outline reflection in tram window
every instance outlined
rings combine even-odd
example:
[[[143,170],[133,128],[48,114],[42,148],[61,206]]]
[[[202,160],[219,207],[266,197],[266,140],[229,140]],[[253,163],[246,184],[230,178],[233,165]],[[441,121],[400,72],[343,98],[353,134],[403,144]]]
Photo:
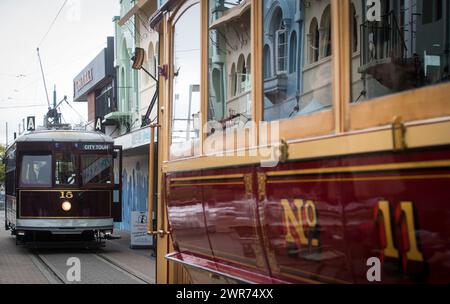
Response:
[[[76,156],[69,152],[59,153],[55,154],[55,185],[76,185],[76,175],[77,177],[76,170],[77,166],[76,165]]]
[[[209,73],[208,120],[216,122],[224,128],[243,126],[251,120],[251,47],[250,20],[251,0],[243,0],[226,1],[222,0],[209,0],[209,59],[208,63]],[[213,133],[213,128],[208,132]]]
[[[263,45],[264,109],[264,120],[269,121],[306,115],[325,110],[330,109],[332,102],[331,88],[332,67],[331,20],[331,5],[329,0],[308,2],[292,0],[282,0],[278,1],[264,0],[263,13],[263,24],[264,30]]]
[[[450,32],[449,1],[441,0],[380,0],[373,6],[364,6],[362,1],[351,0],[351,8],[354,13],[352,20],[352,29],[357,32],[352,35],[360,45],[354,48],[355,52],[352,58],[352,102],[359,102],[373,98],[430,85],[449,81]]]
[[[108,184],[112,183],[112,164],[113,160],[111,155],[81,155],[81,173],[82,177],[83,185],[95,183],[98,184]]]
[[[51,155],[24,155],[22,159],[20,182],[21,187],[27,186],[46,187],[52,187],[51,176]]]
[[[200,68],[201,64],[200,49],[200,5],[197,3],[186,10],[175,23],[173,34],[173,96],[173,100],[171,134],[171,149],[172,155],[178,155],[191,156],[191,145],[199,138],[200,100]]]

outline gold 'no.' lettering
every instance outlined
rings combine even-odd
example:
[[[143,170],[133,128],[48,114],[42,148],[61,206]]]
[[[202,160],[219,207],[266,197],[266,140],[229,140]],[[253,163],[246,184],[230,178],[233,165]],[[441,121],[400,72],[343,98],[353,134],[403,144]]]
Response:
[[[304,218],[306,219],[306,223],[308,227],[312,229],[316,228],[317,224],[317,219],[316,210],[315,206],[313,202],[309,200],[305,204],[303,200],[299,199],[294,199],[294,204],[296,208],[296,215],[292,209],[291,205],[287,199],[282,199],[281,204],[283,208],[285,226],[287,231],[285,238],[286,242],[293,243],[298,243],[292,234],[291,227],[293,227],[300,240],[300,245],[306,245],[306,246],[310,244],[309,240],[306,236],[304,228]],[[311,245],[317,247],[319,243],[318,239],[313,238],[311,241]]]

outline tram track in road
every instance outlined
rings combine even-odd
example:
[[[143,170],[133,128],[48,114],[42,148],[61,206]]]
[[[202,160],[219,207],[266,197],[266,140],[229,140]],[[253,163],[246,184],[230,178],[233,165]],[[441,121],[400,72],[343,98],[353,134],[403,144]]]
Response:
[[[153,283],[147,280],[147,279],[136,273],[130,269],[129,269],[120,263],[109,257],[101,253],[95,252],[97,253],[94,253],[98,258],[112,265],[113,266],[118,268],[132,276],[137,280],[142,282],[144,284],[151,284]]]
[[[97,250],[44,250],[33,248],[30,253],[33,262],[49,282],[51,284],[143,284],[151,284],[148,280],[115,260],[109,257],[104,253]],[[67,265],[68,258],[79,258],[80,264],[80,274],[81,280],[72,282],[67,279],[67,272],[71,266]]]
[[[35,250],[33,250],[32,253],[31,258],[33,262],[38,268],[42,274],[46,277],[50,284],[66,284],[65,278],[61,278],[61,274],[56,270],[54,268],[46,259]]]

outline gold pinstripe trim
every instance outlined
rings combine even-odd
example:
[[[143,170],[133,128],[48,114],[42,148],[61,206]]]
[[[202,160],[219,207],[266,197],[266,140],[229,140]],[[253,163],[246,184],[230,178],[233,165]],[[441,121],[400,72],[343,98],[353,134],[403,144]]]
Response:
[[[206,180],[223,179],[240,179],[244,178],[245,175],[243,174],[231,174],[227,175],[218,175],[202,176],[188,177],[174,178],[170,178],[170,181],[174,182],[183,181],[202,181]]]
[[[171,184],[171,187],[179,187],[196,186],[215,185],[244,185],[244,184],[243,180],[242,182],[218,182],[200,183],[189,183],[175,184]]]
[[[394,176],[376,177],[372,177],[338,178],[327,178],[305,179],[299,179],[277,180],[270,180],[266,182],[269,184],[275,184],[294,183],[298,183],[321,182],[334,182],[357,181],[372,181],[395,180],[408,180],[431,179],[450,179],[450,174],[444,174],[440,175],[426,175],[404,176]]]
[[[450,160],[437,160],[439,161],[417,162],[393,163],[389,164],[373,165],[354,166],[342,167],[320,168],[309,169],[291,170],[280,171],[266,172],[266,175],[270,177],[296,175],[322,174],[331,173],[344,173],[367,172],[399,170],[418,169],[433,168],[450,167]]]

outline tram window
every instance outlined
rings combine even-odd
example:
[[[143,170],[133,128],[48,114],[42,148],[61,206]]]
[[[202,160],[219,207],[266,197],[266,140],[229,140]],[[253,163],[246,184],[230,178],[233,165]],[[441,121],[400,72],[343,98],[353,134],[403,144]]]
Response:
[[[77,166],[76,165],[76,156],[69,152],[59,153],[55,154],[55,185],[75,185],[76,183],[77,172],[76,171]]]
[[[90,184],[112,184],[112,166],[113,160],[112,155],[97,155],[81,155],[81,171],[82,181],[83,185]]]
[[[28,186],[45,187],[52,187],[51,172],[51,165],[52,167],[51,159],[51,155],[24,155],[22,159],[21,172],[20,181],[20,185],[24,187]]]
[[[181,15],[174,25],[173,56],[173,87],[172,110],[171,135],[171,154],[178,157],[189,156],[193,155],[191,147],[199,139],[200,114],[200,66],[201,68],[200,41],[200,6],[198,3],[191,6],[185,11]]]
[[[208,121],[225,128],[244,126],[251,120],[251,92],[252,88],[251,81],[251,0],[243,0],[226,1],[220,0],[209,0],[209,54],[208,67],[209,71],[208,110]],[[213,133],[215,128],[207,131]]]
[[[360,52],[353,55],[352,64],[352,103],[362,102],[373,98],[449,81],[450,49],[450,30],[449,1],[431,0],[404,1],[400,0],[382,0],[376,1],[375,5],[367,6],[361,1],[351,0],[351,9],[355,11],[355,17],[350,21],[354,23],[351,28],[358,31],[357,35],[358,39]]]
[[[331,32],[331,0],[306,2],[294,0],[283,0],[277,1],[263,0],[263,75],[264,93],[263,110],[264,120],[269,121],[302,116],[329,109],[332,105],[332,55]]]
[[[8,195],[15,195],[15,171],[10,171],[5,174],[6,193]]]

